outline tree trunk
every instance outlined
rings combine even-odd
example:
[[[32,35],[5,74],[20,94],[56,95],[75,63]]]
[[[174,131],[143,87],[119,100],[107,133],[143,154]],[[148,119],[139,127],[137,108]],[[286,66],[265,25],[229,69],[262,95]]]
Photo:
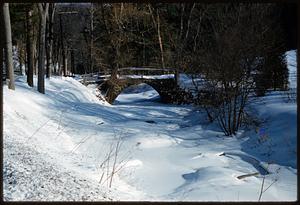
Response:
[[[65,78],[68,74],[68,70],[67,68],[68,64],[68,61],[66,55],[66,51],[64,51],[63,54],[63,62],[64,74]]]
[[[3,32],[0,32],[0,72],[0,86],[3,91],[3,62],[4,58],[3,54],[4,42],[4,37]],[[0,119],[2,123],[3,121],[3,94],[0,94]],[[3,30],[3,23],[2,19],[3,13],[3,9],[0,9],[0,29]],[[0,132],[3,133],[3,123],[0,127]],[[0,3],[0,7],[3,8],[3,3]],[[1,144],[2,146],[4,145],[2,144]]]
[[[162,40],[160,29],[161,29],[160,26],[160,21],[158,8],[156,11],[156,20],[155,17],[151,8],[151,7],[150,3],[148,6],[153,22],[155,27],[157,31],[158,41],[160,49],[161,57],[161,62],[162,68],[165,68],[164,55]]]
[[[50,78],[50,57],[49,50],[50,44],[49,39],[50,41],[49,36],[49,19],[47,19],[46,22],[45,37],[45,46],[46,62],[46,78]]]
[[[61,75],[61,49],[59,45],[59,43],[57,43],[56,52],[56,58],[57,64],[57,68],[55,68],[55,72],[59,75]]]
[[[162,39],[160,29],[160,20],[158,10],[157,11],[157,28],[158,38],[161,54],[161,58],[162,68],[165,68],[164,54],[163,47]]]
[[[64,44],[64,40],[62,26],[62,18],[60,13],[60,32],[61,48],[63,60],[62,58],[63,63],[62,61],[63,65],[63,75],[66,76],[67,76],[67,65],[66,52]]]
[[[38,5],[39,10],[40,20],[39,45],[38,67],[38,90],[39,92],[44,94],[45,92],[45,84],[44,80],[45,70],[45,41],[46,23],[46,17],[48,13],[49,2],[44,4],[40,3]]]
[[[34,59],[33,55],[34,45],[32,39],[33,35],[32,24],[32,11],[28,9],[26,12],[26,16],[27,26],[26,25],[27,35],[26,45],[27,55],[27,82],[30,87],[32,87],[34,86],[33,81],[33,73],[34,69],[33,65]]]
[[[22,71],[24,57],[23,50],[22,42],[19,42],[18,48],[19,58],[19,65],[20,73],[21,77],[23,74],[23,69]]]
[[[53,73],[56,74],[57,74],[56,71],[56,66],[58,61],[57,58],[57,52],[56,54],[57,50],[56,39],[53,38],[52,49],[52,61]]]
[[[53,30],[54,14],[54,7],[53,9],[50,20],[49,25],[49,39],[50,37],[49,42],[49,65],[51,65],[53,61]],[[50,67],[49,74],[49,78],[51,74],[51,69]]]
[[[47,26],[47,43],[46,56],[47,60],[46,71],[46,78],[50,78],[51,74],[51,67],[53,59],[53,28],[54,16],[55,6],[54,4],[50,4],[49,8],[49,12]]]
[[[93,28],[94,20],[94,15],[93,4],[92,4],[90,12],[91,19],[90,22],[90,71],[93,72],[93,34],[94,26]]]
[[[24,23],[24,29],[25,31],[22,39],[23,47],[23,59],[24,67],[24,71],[23,76],[24,74],[27,75],[27,60],[26,45],[27,38],[26,29],[27,27],[26,26],[27,22],[26,24],[26,9],[25,11],[25,19],[23,23]]]
[[[6,62],[6,68],[9,79],[8,88],[13,90],[15,89],[14,80],[13,58],[12,51],[12,43],[11,30],[11,26],[9,10],[9,5],[8,3],[4,3],[2,8],[3,10],[3,14],[2,16],[5,35],[5,47],[6,59],[5,64]]]
[[[71,50],[71,73],[74,74],[75,74],[75,68],[74,55],[74,50]]]
[[[33,67],[34,75],[37,75],[37,53],[38,41],[37,37],[38,35],[36,29],[36,27],[33,27],[33,51],[32,49],[33,53]]]
[[[180,78],[179,77],[179,69],[177,68],[176,67],[175,72],[174,76],[175,74],[175,79],[176,85],[179,85]]]

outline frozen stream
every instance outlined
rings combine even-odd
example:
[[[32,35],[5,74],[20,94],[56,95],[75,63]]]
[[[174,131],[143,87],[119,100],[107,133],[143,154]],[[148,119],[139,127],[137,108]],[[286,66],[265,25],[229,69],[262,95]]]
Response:
[[[247,183],[257,183],[263,175],[268,175],[269,173],[265,165],[254,157],[246,153],[241,152],[241,144],[245,139],[228,138],[222,137],[222,133],[214,126],[208,126],[205,115],[191,106],[184,106],[168,105],[159,103],[159,94],[149,86],[141,84],[135,87],[131,87],[127,89],[116,99],[115,108],[125,115],[130,119],[126,124],[131,124],[127,127],[135,127],[135,131],[129,128],[130,138],[137,143],[139,148],[135,153],[135,157],[139,162],[133,169],[133,177],[128,177],[124,176],[125,181],[135,187],[144,191],[150,199],[159,199],[176,200],[180,199],[193,200],[199,199],[216,200],[235,200],[236,194],[245,199],[250,196],[248,194]],[[238,180],[236,177],[240,175],[248,174],[259,173],[259,177],[251,177],[245,180],[248,182]],[[218,154],[225,151],[227,158]],[[222,190],[221,187],[226,187],[226,190]],[[240,187],[245,187],[245,192]],[[252,195],[256,192],[254,188]],[[140,125],[134,126],[137,122]]]

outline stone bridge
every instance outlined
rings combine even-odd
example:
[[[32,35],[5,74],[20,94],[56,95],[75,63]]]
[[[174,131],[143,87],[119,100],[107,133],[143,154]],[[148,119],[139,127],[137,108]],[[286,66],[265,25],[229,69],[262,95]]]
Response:
[[[127,69],[121,68],[123,69],[118,70],[118,75],[114,78],[111,77],[102,81],[102,83],[98,86],[101,92],[109,103],[113,103],[120,93],[126,88],[133,85],[137,85],[143,83],[150,85],[154,89],[159,93],[161,102],[166,103],[174,103],[179,104],[188,103],[192,101],[192,95],[181,88],[177,84],[174,77],[174,74],[171,74],[171,69],[156,69],[150,68],[152,69],[138,68],[125,68]],[[140,72],[145,71],[147,72]],[[127,74],[130,73],[130,75]]]

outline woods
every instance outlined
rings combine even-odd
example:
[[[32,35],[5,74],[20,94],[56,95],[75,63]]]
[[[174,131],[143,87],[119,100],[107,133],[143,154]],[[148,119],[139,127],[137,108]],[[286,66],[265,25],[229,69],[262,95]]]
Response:
[[[5,62],[9,88],[14,90],[14,81],[12,55],[12,48],[16,47],[19,58],[18,62],[21,75],[24,65],[29,87],[34,87],[34,75],[37,75],[37,90],[41,93],[45,93],[45,78],[56,75],[70,76],[76,74],[87,74],[97,72],[102,72],[111,75],[111,83],[117,76],[118,68],[134,66],[138,67],[145,66],[156,67],[164,69],[172,68],[176,70],[174,77],[177,85],[180,86],[180,74],[191,76],[193,83],[193,88],[189,88],[188,92],[194,96],[193,104],[203,107],[206,111],[210,121],[217,120],[226,135],[234,135],[244,121],[245,109],[249,94],[254,90],[257,96],[263,96],[268,89],[287,89],[287,67],[283,56],[287,43],[284,37],[286,32],[283,23],[278,24],[274,22],[282,22],[283,8],[275,4],[214,4],[178,3],[174,4],[146,3],[142,4],[128,3],[100,4],[96,3],[79,5],[73,4],[42,3],[36,4],[26,3],[24,7],[19,4],[11,4],[11,9],[7,3],[3,5],[2,19],[5,30],[6,43],[5,48]],[[11,25],[18,34],[11,34]],[[12,13],[12,24],[8,12]],[[199,78],[203,78],[206,83],[200,82]]]

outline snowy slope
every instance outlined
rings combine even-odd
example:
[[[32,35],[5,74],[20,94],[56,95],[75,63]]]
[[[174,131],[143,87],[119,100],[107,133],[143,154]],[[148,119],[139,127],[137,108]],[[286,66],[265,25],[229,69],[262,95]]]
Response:
[[[94,87],[85,87],[73,78],[54,77],[46,81],[46,95],[41,95],[33,88],[27,87],[25,76],[16,79],[16,90],[12,91],[4,88],[4,200],[146,200],[229,201],[258,201],[261,186],[264,177],[264,189],[268,188],[263,194],[261,200],[271,201],[296,200],[297,195],[296,142],[296,103],[284,101],[282,92],[273,92],[262,98],[251,100],[251,110],[265,120],[258,128],[243,129],[236,137],[224,137],[216,125],[207,123],[205,112],[189,106],[164,105],[157,102],[158,94],[144,85],[129,89],[119,96],[113,106],[98,100]],[[116,167],[121,169],[113,176],[112,187],[109,189],[109,180],[103,180],[112,169],[115,157],[111,158],[108,168],[100,167],[107,155],[121,140],[121,147],[116,160]],[[240,179],[236,176],[254,173],[258,175]],[[291,59],[296,57],[291,53]]]

